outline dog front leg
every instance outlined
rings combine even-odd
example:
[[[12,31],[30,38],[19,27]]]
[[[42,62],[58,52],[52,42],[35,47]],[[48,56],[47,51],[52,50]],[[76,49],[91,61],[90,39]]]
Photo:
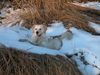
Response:
[[[27,42],[33,45],[37,45],[35,44],[30,40],[28,39],[20,39],[17,41],[22,42]]]

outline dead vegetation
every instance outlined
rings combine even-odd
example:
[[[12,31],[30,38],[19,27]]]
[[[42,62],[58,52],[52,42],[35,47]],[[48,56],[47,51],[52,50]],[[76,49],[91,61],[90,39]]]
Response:
[[[45,23],[47,25],[53,21],[51,20],[54,20],[63,21],[64,25],[68,27],[68,23],[72,23],[71,24],[73,25],[70,25],[78,28],[83,29],[93,34],[100,35],[100,33],[98,33],[92,28],[88,25],[89,20],[90,21],[93,22],[100,23],[99,19],[97,19],[95,18],[99,15],[100,17],[100,11],[93,9],[87,8],[79,6],[69,3],[68,2],[72,1],[70,0],[10,0],[12,5],[13,5],[14,9],[20,8],[18,9],[24,9],[24,11],[27,11],[22,14],[20,14],[21,19],[24,19],[25,26],[29,28],[32,27],[33,24],[38,24]],[[91,11],[94,12],[96,12],[91,14]],[[90,15],[95,15],[93,16]]]
[[[15,49],[2,47],[2,49],[0,46],[0,75],[82,75],[78,69],[77,69],[75,65],[73,65],[71,61],[68,59],[64,57],[58,55],[54,56],[50,55],[43,54],[45,55],[34,54],[23,52],[20,51]]]

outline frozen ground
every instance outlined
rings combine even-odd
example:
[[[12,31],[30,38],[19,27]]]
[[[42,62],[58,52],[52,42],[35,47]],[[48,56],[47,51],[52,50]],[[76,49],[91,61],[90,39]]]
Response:
[[[33,45],[27,42],[20,42],[19,39],[22,39],[27,37],[31,37],[32,31],[31,33],[31,28],[30,30],[25,28],[18,25],[12,27],[8,27],[0,26],[0,43],[4,44],[5,46],[15,48],[20,49],[24,51],[31,52],[31,53],[46,54],[57,55],[57,54],[65,56],[66,55],[70,55],[68,54],[72,55],[72,58],[75,62],[78,67],[82,72],[85,75],[96,75],[100,74],[100,36],[94,36],[82,30],[79,30],[75,28],[71,28],[71,30],[73,33],[74,34],[72,40],[68,40],[64,39],[63,42],[63,47],[59,50],[55,50],[41,47]],[[51,27],[48,27],[47,34],[47,35],[52,36],[59,35],[64,32],[65,32],[66,29],[64,27],[62,22],[55,22],[57,23],[53,23]],[[99,32],[100,32],[100,25],[93,23],[90,22],[91,26],[94,28]],[[94,3],[95,5],[94,6],[98,5],[96,4]],[[85,3],[84,6],[86,6]],[[100,6],[100,3],[99,5],[97,6]],[[89,5],[88,3],[87,5]]]
[[[31,29],[29,30],[23,27],[21,27],[17,25],[13,27],[5,27],[1,26],[0,29],[0,43],[4,44],[5,46],[14,48],[21,49],[25,51],[34,53],[43,54],[48,54],[55,55],[57,54],[65,56],[63,55],[68,54],[69,54],[73,55],[72,59],[75,60],[80,70],[86,75],[95,75],[99,73],[100,71],[100,36],[94,36],[86,32],[81,30],[77,30],[76,28],[71,28],[72,31],[74,35],[72,40],[68,40],[64,39],[63,42],[63,46],[61,50],[55,50],[41,47],[37,46],[35,46],[27,42],[20,42],[19,39],[26,38],[27,36],[30,37],[31,35]],[[58,35],[62,33],[66,30],[61,22],[57,23],[52,24],[52,27],[49,27],[47,31],[47,35],[53,36]]]
[[[81,3],[74,3],[72,4],[80,5],[80,6],[92,8],[100,10],[100,2],[90,2],[84,3],[85,2]]]

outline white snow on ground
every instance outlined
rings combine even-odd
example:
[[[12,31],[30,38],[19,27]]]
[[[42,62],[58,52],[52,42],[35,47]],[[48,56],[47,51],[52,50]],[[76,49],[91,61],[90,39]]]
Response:
[[[4,44],[5,46],[15,48],[20,49],[24,51],[31,52],[31,53],[46,54],[57,55],[57,54],[65,56],[65,54],[69,54],[72,55],[72,59],[74,60],[78,67],[84,75],[96,75],[100,74],[100,36],[94,36],[84,31],[76,29],[77,28],[71,28],[71,32],[72,31],[74,35],[72,40],[68,40],[64,39],[63,42],[63,47],[59,50],[55,50],[41,47],[33,45],[27,42],[20,42],[19,39],[27,38],[28,37],[30,38],[32,33],[31,30],[32,29],[27,29],[23,27],[16,25],[17,26],[9,27],[0,26],[0,43]],[[52,36],[59,35],[63,33],[66,29],[64,27],[62,22],[55,22],[57,23],[53,23],[51,27],[48,27],[47,34],[47,35]],[[86,3],[75,3],[80,5],[82,6],[94,8],[100,10],[100,3],[98,2],[90,2]],[[100,25],[90,22],[91,26],[98,32],[100,32]],[[6,10],[2,10],[3,15],[2,13],[0,16],[5,16],[5,12],[4,11]]]
[[[32,45],[32,44],[25,42],[19,42],[19,39],[21,39],[29,37],[32,38],[30,37],[31,35],[31,30],[26,29],[23,27],[18,26],[10,27],[2,27],[1,25],[0,30],[0,43],[1,43],[8,47],[16,48],[24,50],[28,52],[36,53],[43,54],[52,54],[56,55],[57,54],[61,54],[62,55],[59,51],[55,50],[53,50],[41,47],[35,46]]]
[[[96,32],[100,33],[100,25],[90,22],[90,26],[96,30]]]
[[[89,7],[92,8],[100,10],[100,3],[98,2],[89,2],[85,3],[82,3],[81,6]]]
[[[63,42],[63,46],[61,50],[55,50],[41,47],[33,45],[27,42],[19,42],[19,39],[28,38],[26,37],[31,37],[32,31],[31,33],[31,29],[29,30],[23,27],[16,25],[17,26],[9,27],[0,26],[0,43],[4,44],[5,46],[14,48],[21,49],[24,51],[35,53],[42,54],[46,54],[57,55],[57,54],[65,56],[65,54],[70,54],[74,55],[72,58],[72,59],[76,61],[77,64],[79,69],[85,74],[83,75],[98,75],[96,74],[100,73],[100,49],[99,51],[100,47],[100,36],[94,36],[86,32],[81,30],[77,30],[76,28],[71,28],[71,32],[72,31],[74,35],[72,40],[68,40],[64,39]],[[61,22],[57,23],[53,23],[51,27],[48,27],[47,34],[48,35],[52,36],[59,35],[65,31],[66,30]],[[77,56],[73,54],[77,53],[78,54]],[[83,57],[84,57],[84,59],[80,58]]]
[[[81,3],[75,2],[76,3],[72,3],[78,5],[85,7],[87,7],[100,10],[100,2],[91,2],[83,3],[85,2]]]

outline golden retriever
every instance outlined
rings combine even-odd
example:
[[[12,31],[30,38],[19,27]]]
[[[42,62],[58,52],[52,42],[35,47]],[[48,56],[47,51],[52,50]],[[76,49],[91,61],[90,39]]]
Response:
[[[61,49],[62,45],[63,45],[62,40],[64,39],[68,39],[68,40],[72,39],[72,37],[73,35],[71,31],[67,31],[62,34],[58,36],[46,36],[46,34],[47,26],[40,24],[42,25],[34,25],[32,28],[32,42],[37,45],[40,46],[52,49],[56,49],[57,50]]]

